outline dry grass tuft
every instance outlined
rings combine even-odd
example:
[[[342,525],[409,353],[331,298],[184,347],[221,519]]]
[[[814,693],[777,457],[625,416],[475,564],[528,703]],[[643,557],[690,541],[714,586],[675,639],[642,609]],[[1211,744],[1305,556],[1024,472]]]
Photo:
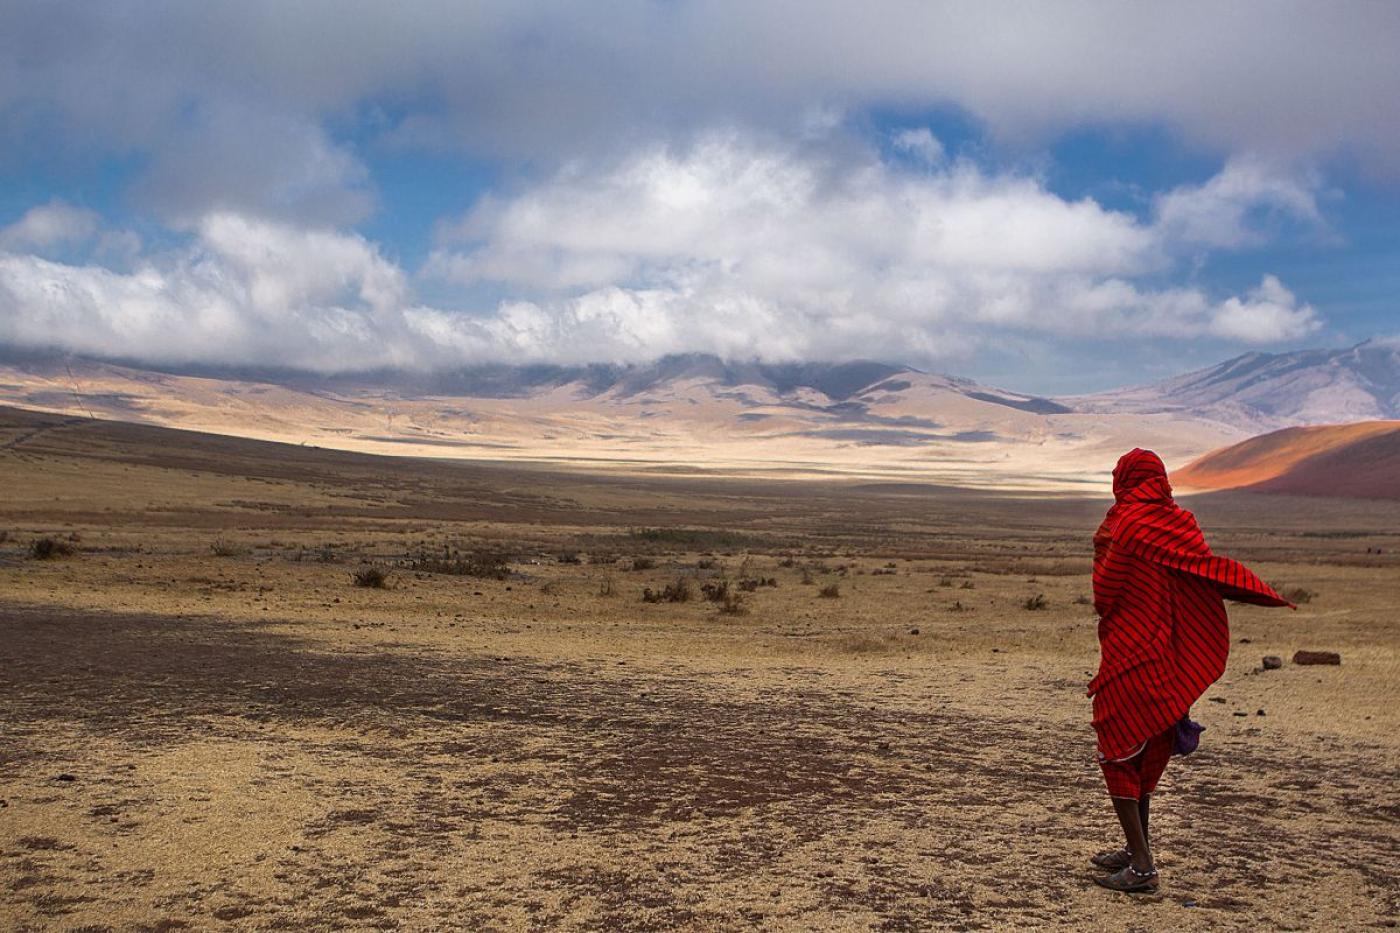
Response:
[[[747,614],[748,608],[744,603],[742,597],[737,593],[727,593],[723,599],[718,610],[720,614],[732,616],[739,616]]]
[[[73,546],[65,541],[51,537],[46,537],[32,540],[28,548],[28,555],[31,560],[49,560],[72,556],[75,552]]]
[[[360,568],[353,573],[352,578],[353,585],[365,588],[382,589],[387,588],[388,582],[390,576],[389,572],[380,567],[371,565]]]
[[[1318,594],[1314,591],[1305,587],[1276,584],[1270,584],[1280,596],[1292,603],[1299,605],[1310,603]]]

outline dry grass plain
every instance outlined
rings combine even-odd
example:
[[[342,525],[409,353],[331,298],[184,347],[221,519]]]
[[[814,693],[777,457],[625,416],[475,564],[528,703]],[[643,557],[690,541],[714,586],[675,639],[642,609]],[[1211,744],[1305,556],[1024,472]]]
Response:
[[[1096,889],[1085,859],[1117,836],[1096,768],[1084,686],[1097,662],[1087,544],[1104,502],[1000,497],[930,487],[554,473],[497,466],[392,460],[0,410],[0,869],[0,928],[22,930],[333,929],[1359,929],[1394,926],[1400,902],[1400,629],[1393,600],[1400,554],[1398,505],[1222,495],[1192,501],[1217,549],[1252,562],[1267,579],[1314,593],[1297,613],[1234,606],[1231,667],[1194,712],[1208,727],[1200,754],[1170,766],[1153,815],[1164,888],[1136,900]],[[413,559],[499,554],[508,556],[508,578],[481,578],[406,566]],[[1255,672],[1262,655],[1338,649],[1343,665]],[[729,614],[701,586],[762,580]],[[31,560],[28,544],[48,536],[74,547],[71,557]],[[387,589],[354,587],[351,575],[368,565],[390,569]],[[642,602],[681,578],[695,594],[689,602]]]

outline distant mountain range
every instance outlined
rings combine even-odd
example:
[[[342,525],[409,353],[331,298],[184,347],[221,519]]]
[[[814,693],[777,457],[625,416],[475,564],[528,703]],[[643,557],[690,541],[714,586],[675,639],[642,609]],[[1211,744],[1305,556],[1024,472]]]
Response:
[[[1255,431],[1298,425],[1341,423],[1362,420],[1400,418],[1400,341],[1367,341],[1346,349],[1317,349],[1278,354],[1248,353],[1214,366],[1150,385],[1060,400],[1077,411],[1166,413],[1180,412]]]
[[[306,374],[194,369],[178,371],[186,374],[266,381],[310,390],[393,391],[408,396],[452,396],[468,398],[519,399],[568,387],[580,399],[608,396],[618,399],[636,398],[678,382],[703,382],[725,390],[744,387],[781,398],[811,390],[838,404],[869,392],[900,391],[900,376],[937,379],[951,386],[963,386],[968,397],[1044,413],[1065,413],[1071,409],[1045,398],[983,387],[971,380],[932,374],[907,366],[864,360],[843,362],[775,363],[724,360],[712,354],[672,354],[647,363],[563,366],[543,364],[476,366],[459,370],[428,372],[383,371],[315,377]]]
[[[573,386],[581,397],[594,397],[610,393],[618,397],[635,396],[677,381],[704,380],[725,387],[752,386],[783,395],[802,389],[812,389],[839,401],[909,368],[871,361],[832,363],[774,363],[728,361],[709,354],[679,354],[642,364],[594,364],[577,366],[537,365],[486,365],[454,371],[423,373],[384,372],[334,377],[324,381],[329,385],[352,386],[376,385],[412,393],[493,398],[519,398],[565,386]]]
[[[1043,414],[1084,413],[1186,413],[1249,430],[1290,425],[1400,418],[1400,342],[1367,341],[1347,349],[1312,349],[1280,354],[1251,352],[1213,366],[1149,385],[1054,399],[990,388],[954,376],[934,375],[952,387],[961,386],[965,396]],[[422,374],[387,372],[309,379],[289,378],[287,382],[350,388],[372,385],[408,393],[493,398],[519,398],[564,386],[574,386],[581,397],[635,397],[675,381],[704,380],[726,388],[749,386],[782,396],[809,388],[838,403],[876,391],[900,391],[900,377],[924,378],[933,375],[911,367],[866,360],[837,363],[775,363],[728,361],[709,354],[682,354],[642,364],[483,366],[457,371]]]
[[[767,475],[863,475],[1015,487],[1097,488],[1119,452],[1131,446],[1154,446],[1174,465],[1279,426],[1397,417],[1400,400],[1400,345],[1372,341],[1347,349],[1247,355],[1154,385],[1075,397],[1045,398],[898,365],[870,361],[778,364],[724,360],[705,354],[672,355],[646,364],[487,366],[438,373],[378,372],[332,376],[239,370],[160,369],[35,354],[0,357],[0,404],[380,453],[559,462],[635,470],[717,470]]]

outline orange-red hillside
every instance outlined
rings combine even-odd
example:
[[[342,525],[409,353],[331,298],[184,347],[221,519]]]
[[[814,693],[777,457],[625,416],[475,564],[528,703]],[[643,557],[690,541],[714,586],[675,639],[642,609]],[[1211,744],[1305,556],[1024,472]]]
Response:
[[[1208,453],[1172,475],[1173,483],[1184,491],[1244,488],[1266,492],[1370,498],[1400,498],[1400,421],[1373,421],[1350,424],[1288,428],[1266,434]]]

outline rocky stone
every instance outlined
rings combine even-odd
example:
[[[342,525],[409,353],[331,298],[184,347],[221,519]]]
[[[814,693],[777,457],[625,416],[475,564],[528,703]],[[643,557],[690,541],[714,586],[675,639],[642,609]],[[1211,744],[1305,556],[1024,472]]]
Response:
[[[1292,658],[1293,663],[1299,665],[1341,665],[1341,656],[1338,652],[1322,651],[1298,650]]]
[[[1283,661],[1281,657],[1275,656],[1265,656],[1262,660],[1263,669],[1268,670],[1273,670],[1280,669],[1283,665]]]

